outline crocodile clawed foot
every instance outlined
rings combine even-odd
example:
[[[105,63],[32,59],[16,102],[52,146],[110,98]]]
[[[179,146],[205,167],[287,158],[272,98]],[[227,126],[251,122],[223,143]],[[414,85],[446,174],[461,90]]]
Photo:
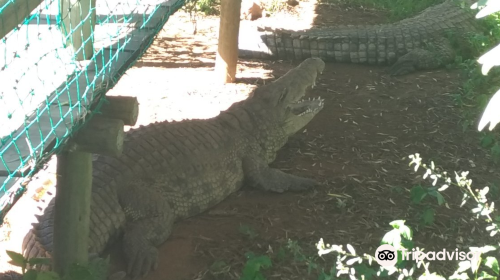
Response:
[[[127,257],[129,257],[128,264],[128,269],[127,274],[133,279],[137,279],[142,276],[143,277],[147,275],[151,270],[155,270],[158,265],[158,250],[152,246],[148,246],[144,248],[136,248],[136,250],[130,250],[136,253],[132,253]]]

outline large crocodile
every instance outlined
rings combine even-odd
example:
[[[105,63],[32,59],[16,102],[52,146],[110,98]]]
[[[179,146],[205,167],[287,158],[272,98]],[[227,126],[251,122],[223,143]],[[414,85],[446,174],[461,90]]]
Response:
[[[229,109],[212,119],[156,123],[127,132],[122,155],[116,158],[99,156],[93,161],[93,179],[89,244],[91,253],[100,254],[114,237],[123,232],[123,250],[126,258],[129,275],[135,278],[146,274],[157,266],[157,247],[165,241],[171,233],[174,222],[200,213],[220,202],[244,185],[275,192],[304,190],[316,184],[314,180],[300,177],[267,167],[275,158],[277,152],[286,142],[288,138],[307,124],[323,107],[323,99],[301,100],[307,88],[314,85],[318,74],[323,71],[325,64],[321,59],[311,57],[274,82],[256,89],[251,98],[232,105]],[[54,200],[52,201],[27,236],[23,245],[23,254],[27,257],[49,257],[52,250]]]
[[[457,35],[480,30],[473,12],[468,8],[473,1],[467,0],[462,0],[466,7],[462,8],[457,1],[447,0],[442,3],[428,8],[412,18],[408,18],[395,23],[365,26],[344,26],[313,28],[301,31],[293,31],[266,27],[260,29],[260,33],[255,30],[242,33],[240,37],[239,52],[239,57],[255,58],[295,59],[299,61],[309,57],[318,57],[326,61],[377,64],[393,64],[389,72],[394,75],[401,75],[420,69],[430,69],[437,68],[452,61],[454,53],[447,36],[452,32]]]

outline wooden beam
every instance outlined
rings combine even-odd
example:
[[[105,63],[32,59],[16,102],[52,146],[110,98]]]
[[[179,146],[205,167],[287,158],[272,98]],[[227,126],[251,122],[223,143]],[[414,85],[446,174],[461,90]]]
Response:
[[[5,7],[0,15],[0,39],[2,38],[19,25],[24,22],[25,18],[27,18],[32,12],[35,9],[44,1],[42,0],[18,0],[13,2],[6,6],[12,0],[0,0],[0,7]]]
[[[223,83],[233,83],[236,78],[236,72],[238,56],[238,41],[240,21],[241,0],[221,0],[220,24],[219,31],[218,50],[216,58],[215,72],[217,73],[218,79],[222,79]]]
[[[104,115],[124,118],[127,122],[136,123],[138,111],[138,103],[136,98],[118,97],[111,97],[102,116],[94,116],[69,142],[63,151],[57,155],[57,177],[54,220],[54,246],[53,255],[54,271],[64,276],[68,268],[75,263],[85,265],[88,261],[88,243],[90,216],[90,210],[92,186],[92,153],[116,156],[122,154],[124,138],[124,120],[116,118],[108,118]]]
[[[113,119],[100,116],[93,116],[86,126],[80,130],[74,138],[74,143],[76,143],[78,151],[100,154],[111,156],[120,156],[123,150],[124,132],[124,122],[119,119]]]
[[[84,265],[88,262],[88,244],[92,179],[92,155],[89,153],[74,151],[74,152],[63,151],[57,155],[57,177],[54,215],[53,254],[54,270],[63,276],[71,264],[78,263]]]
[[[107,102],[103,104],[100,111],[104,117],[113,118],[122,120],[124,124],[132,126],[136,124],[138,118],[139,110],[139,105],[138,101],[136,97],[122,96],[106,96]]]
[[[95,5],[96,7],[96,0],[60,0],[60,11],[62,19],[62,24],[61,28],[64,36],[68,36],[67,44],[72,46],[75,52],[75,59],[79,61],[90,59],[93,55],[94,50],[93,45],[93,36],[96,20]]]

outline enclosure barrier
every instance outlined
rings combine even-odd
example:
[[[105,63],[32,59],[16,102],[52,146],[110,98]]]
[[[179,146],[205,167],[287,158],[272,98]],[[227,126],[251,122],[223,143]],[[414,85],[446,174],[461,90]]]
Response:
[[[107,102],[104,95],[145,51],[171,15],[184,4],[184,0],[17,0],[0,0],[0,87],[0,223],[10,207],[24,191],[29,178],[79,130]]]

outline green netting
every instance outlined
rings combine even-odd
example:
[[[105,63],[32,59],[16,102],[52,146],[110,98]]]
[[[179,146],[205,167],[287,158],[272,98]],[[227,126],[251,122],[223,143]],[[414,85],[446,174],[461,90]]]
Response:
[[[105,100],[104,95],[146,49],[171,15],[184,4],[183,0],[81,0],[0,0],[0,36],[4,36],[0,42],[0,221],[11,205],[24,190],[24,182],[33,174],[55,153],[63,146],[67,139],[81,127],[99,108]],[[27,16],[26,9],[35,9]],[[84,47],[91,42],[95,48]],[[89,59],[85,60],[77,59],[83,56]]]

